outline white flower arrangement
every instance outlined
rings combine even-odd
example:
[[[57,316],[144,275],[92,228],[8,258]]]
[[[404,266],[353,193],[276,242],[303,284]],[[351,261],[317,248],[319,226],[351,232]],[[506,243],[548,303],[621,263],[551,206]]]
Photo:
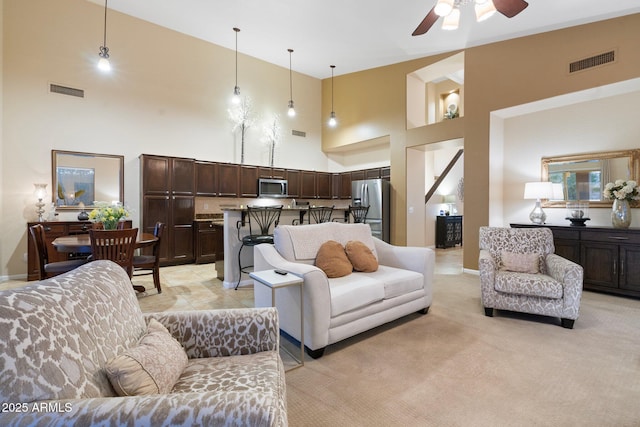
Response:
[[[635,200],[640,200],[640,194],[637,182],[633,180],[624,181],[624,180],[619,179],[614,182],[606,183],[604,191],[604,197],[611,200],[617,199],[630,201]]]

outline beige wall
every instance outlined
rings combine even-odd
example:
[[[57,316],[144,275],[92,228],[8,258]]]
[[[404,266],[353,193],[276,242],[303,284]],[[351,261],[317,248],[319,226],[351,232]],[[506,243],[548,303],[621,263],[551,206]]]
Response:
[[[51,149],[125,155],[125,203],[132,208],[134,225],[139,223],[139,155],[143,153],[189,157],[211,161],[239,162],[239,140],[232,133],[227,111],[234,84],[234,52],[113,11],[109,12],[107,40],[114,70],[110,75],[101,74],[95,67],[98,49],[102,42],[103,6],[84,0],[4,0],[2,4],[3,65],[2,107],[4,111],[0,150],[1,171],[0,176],[0,277],[26,275],[26,222],[36,219],[33,182],[46,182],[51,192]],[[287,117],[286,108],[289,97],[289,70],[240,54],[238,76],[242,94],[251,96],[258,121],[246,134],[246,164],[268,165],[268,149],[262,141],[262,123],[278,112],[281,118],[282,138],[276,152],[275,166],[305,169],[328,170],[328,159],[321,149],[321,80],[294,72],[294,99],[298,115],[292,120]],[[85,99],[47,93],[49,82],[85,90]],[[291,136],[291,129],[306,131],[306,138]],[[229,37],[235,37],[230,24]],[[77,212],[66,216],[74,220]]]
[[[337,77],[335,82],[345,89],[340,110],[344,121],[347,117],[347,126],[330,134],[323,131],[323,148],[329,149],[358,142],[363,134],[370,139],[376,133],[390,135],[392,183],[394,188],[392,240],[399,244],[406,242],[406,180],[412,178],[406,176],[405,148],[464,137],[465,157],[465,202],[467,214],[464,221],[464,268],[477,269],[478,245],[478,228],[489,223],[490,149],[490,116],[493,111],[634,78],[640,76],[640,15],[636,14],[620,18],[472,48],[465,50],[465,80],[464,117],[406,131],[405,99],[406,74],[442,59],[448,55],[441,55]],[[566,72],[570,62],[613,49],[617,49],[617,61],[606,66],[570,75]],[[581,142],[573,140],[566,143],[579,149]],[[323,101],[327,99],[327,84],[323,82]],[[322,114],[328,114],[325,101]],[[508,162],[518,159],[504,159]]]

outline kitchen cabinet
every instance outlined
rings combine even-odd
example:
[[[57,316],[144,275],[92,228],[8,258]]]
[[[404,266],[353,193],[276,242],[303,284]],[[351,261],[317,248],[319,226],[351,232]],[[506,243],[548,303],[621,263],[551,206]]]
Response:
[[[381,178],[380,168],[370,168],[372,169],[367,169],[364,171],[365,175],[365,179],[376,179]]]
[[[316,190],[315,194],[316,198],[323,199],[332,199],[332,177],[330,173],[322,172],[316,172]]]
[[[573,226],[557,226],[545,224],[553,233],[555,250],[556,254],[575,262],[582,266],[584,270],[584,289],[636,297],[640,297],[640,229],[616,229],[611,227]],[[511,224],[512,227],[540,227],[533,224]]]
[[[239,164],[225,163],[218,163],[218,195],[222,197],[239,197],[240,166]]]
[[[311,199],[316,198],[316,173],[313,171],[306,171],[302,170],[301,173],[301,180],[300,197],[306,199]]]
[[[446,248],[453,247],[457,245],[462,245],[462,215],[440,215],[436,217],[436,248]]]
[[[201,221],[194,221],[194,226],[196,235],[195,242],[195,261],[197,264],[212,263],[216,261],[217,252],[220,250],[218,243],[219,238],[218,233],[218,229],[213,221]]]
[[[167,157],[150,155],[141,155],[142,227],[142,232],[153,233],[156,222],[160,221],[166,224],[164,233],[160,248],[160,265],[171,265],[189,263],[194,261],[193,240],[193,220],[195,212],[195,159]]]
[[[218,196],[218,163],[212,162],[196,161],[195,165],[196,181],[196,196]]]
[[[240,197],[247,197],[249,198],[258,197],[258,187],[259,171],[258,167],[254,166],[242,165],[240,168]]]
[[[351,199],[351,187],[352,179],[351,172],[345,172],[340,174],[340,199]]]
[[[390,167],[384,167],[380,169],[380,178],[382,178],[384,180],[390,181]]]
[[[296,198],[300,197],[301,192],[302,176],[302,171],[298,170],[286,170],[286,178],[288,181],[288,193],[291,198]]]

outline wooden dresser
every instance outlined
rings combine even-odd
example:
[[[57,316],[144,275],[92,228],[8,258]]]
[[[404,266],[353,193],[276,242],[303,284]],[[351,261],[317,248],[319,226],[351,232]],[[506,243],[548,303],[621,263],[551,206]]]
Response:
[[[610,227],[588,226],[580,227],[576,226],[542,225],[552,230],[553,234],[556,253],[581,265],[584,269],[584,289],[589,290],[600,291],[635,297],[640,297],[640,229],[636,228],[624,229],[617,229]],[[511,224],[511,227],[539,227],[533,224]]]

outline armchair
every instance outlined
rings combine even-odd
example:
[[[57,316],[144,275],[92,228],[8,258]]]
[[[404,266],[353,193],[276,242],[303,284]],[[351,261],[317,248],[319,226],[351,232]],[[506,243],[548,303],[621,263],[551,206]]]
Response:
[[[583,270],[581,266],[554,253],[555,249],[551,230],[543,227],[524,228],[481,227],[479,231],[480,250],[479,259],[479,267],[481,287],[481,300],[484,307],[486,316],[493,316],[493,309],[498,309],[556,317],[560,318],[562,327],[571,329],[578,316],[583,284]]]

